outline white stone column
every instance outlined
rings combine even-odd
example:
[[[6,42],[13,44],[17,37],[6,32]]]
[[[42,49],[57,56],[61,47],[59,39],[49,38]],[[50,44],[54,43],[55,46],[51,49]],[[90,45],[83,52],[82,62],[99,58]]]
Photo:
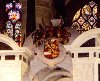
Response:
[[[5,55],[1,55],[1,60],[4,61],[5,61]]]
[[[100,33],[96,35],[95,42],[96,46],[100,46]]]
[[[99,58],[99,56],[100,52],[98,50],[96,53],[96,57]]]
[[[98,81],[98,63],[96,61],[94,64],[94,81]]]
[[[78,57],[78,52],[76,51],[74,51],[74,58],[77,59]]]
[[[94,52],[89,52],[89,58],[93,57],[91,58],[93,58],[94,56]]]

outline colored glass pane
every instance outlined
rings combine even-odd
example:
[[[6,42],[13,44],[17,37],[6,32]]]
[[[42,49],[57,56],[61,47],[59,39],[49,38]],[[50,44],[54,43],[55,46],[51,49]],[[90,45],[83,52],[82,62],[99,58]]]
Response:
[[[78,20],[78,22],[81,26],[85,21],[84,18],[80,17]]]
[[[9,20],[6,24],[6,35],[7,35],[12,38],[13,34],[13,26],[11,22]]]
[[[76,22],[74,22],[72,26],[72,28],[76,28],[74,29],[78,30],[80,29],[80,25]]]
[[[91,27],[88,22],[85,22],[82,27],[84,30],[90,30],[91,28]]]
[[[10,10],[13,6],[13,4],[12,3],[8,3],[7,5],[6,3],[6,12],[9,8]]]
[[[18,3],[17,4],[16,2],[15,7],[20,10],[22,6],[22,4]]]
[[[20,46],[21,40],[21,22],[17,22],[15,26],[15,40]]]
[[[17,24],[16,22],[15,29],[15,36],[16,38],[19,34],[20,36],[21,28],[21,23],[19,21]]]
[[[96,22],[95,21],[94,17],[92,17],[88,20],[91,25],[92,25]]]
[[[93,15],[95,19],[97,19],[97,15],[96,17],[97,13],[97,6],[94,6],[93,9]]]
[[[9,19],[14,23],[20,18],[20,14],[19,11],[15,10],[11,10],[8,14]]]
[[[96,15],[97,13],[97,6],[94,6],[93,9],[93,14]]]
[[[92,7],[93,7],[97,4],[96,3],[92,1],[88,3],[90,4],[89,5]]]
[[[89,19],[89,18],[92,13],[91,9],[89,5],[85,5],[82,9],[82,15],[85,19]]]

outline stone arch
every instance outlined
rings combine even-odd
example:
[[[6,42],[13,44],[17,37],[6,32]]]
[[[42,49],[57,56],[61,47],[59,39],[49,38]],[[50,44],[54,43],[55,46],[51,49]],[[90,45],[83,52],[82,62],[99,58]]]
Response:
[[[76,48],[79,47],[84,43],[90,39],[95,38],[96,38],[97,34],[99,34],[100,32],[100,28],[95,28],[97,29],[92,29],[83,33],[76,38],[71,45],[72,48]]]
[[[45,77],[42,81],[46,81],[50,78],[54,76],[60,76],[61,75],[69,77],[67,78],[72,78],[72,74],[67,72],[60,71],[58,72],[54,72]]]
[[[4,43],[9,46],[14,50],[18,50],[19,47],[15,41],[14,43],[14,40],[2,34],[0,34],[0,42]]]
[[[72,79],[70,78],[64,77],[66,78],[61,78],[56,81],[72,81]]]
[[[60,76],[65,77],[72,79],[72,73],[65,69],[61,67],[62,68],[58,67],[54,68],[46,67],[42,69],[37,72],[33,77],[33,78],[30,79],[30,81],[48,81],[48,79],[55,77],[58,79],[60,78],[62,77]]]

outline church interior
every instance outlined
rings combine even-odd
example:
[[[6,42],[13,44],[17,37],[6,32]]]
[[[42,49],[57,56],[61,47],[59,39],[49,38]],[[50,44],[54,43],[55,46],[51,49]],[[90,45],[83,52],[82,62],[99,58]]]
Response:
[[[0,81],[100,81],[100,1],[98,0],[4,0],[0,0]]]

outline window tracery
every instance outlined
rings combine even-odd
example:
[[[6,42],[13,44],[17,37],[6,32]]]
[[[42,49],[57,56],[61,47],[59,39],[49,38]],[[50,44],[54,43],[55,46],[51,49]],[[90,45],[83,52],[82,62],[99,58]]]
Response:
[[[94,2],[92,1],[87,4],[82,8],[78,10],[73,19],[72,29],[73,28],[74,28],[78,31],[80,32],[78,33],[81,33],[85,31],[87,31],[91,29],[97,28],[96,23],[97,25],[97,15],[96,17],[97,11],[97,4]]]
[[[16,43],[17,42],[20,47],[21,45],[21,10],[22,4],[21,4],[18,2],[14,1],[11,3],[6,4],[6,11],[8,18],[7,16],[6,29],[6,35],[7,35],[12,38],[13,38],[13,41],[14,39]]]

